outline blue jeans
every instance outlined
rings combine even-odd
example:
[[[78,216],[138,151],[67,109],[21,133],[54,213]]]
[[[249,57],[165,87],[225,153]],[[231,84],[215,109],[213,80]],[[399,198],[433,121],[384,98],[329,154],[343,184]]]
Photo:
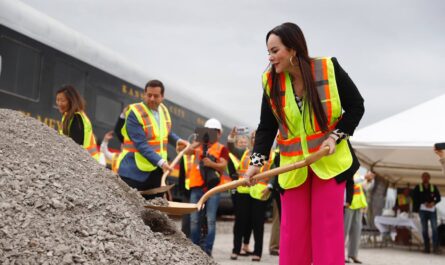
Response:
[[[204,238],[204,245],[203,249],[207,254],[211,255],[212,250],[215,238],[216,228],[216,216],[220,198],[220,194],[216,194],[208,199],[205,205],[204,211],[206,211],[207,224],[208,228],[208,232],[206,238]],[[193,243],[199,246],[201,239],[201,222],[200,222],[203,211],[198,212],[191,213],[191,238]],[[197,203],[204,193],[202,188],[191,188],[190,201],[192,203]]]
[[[432,212],[420,210],[419,212],[419,216],[421,221],[422,229],[422,233],[424,242],[424,246],[425,250],[429,252],[430,246],[429,236],[428,229],[428,219],[431,223],[433,249],[435,250],[439,247],[438,243],[437,222],[437,211]]]

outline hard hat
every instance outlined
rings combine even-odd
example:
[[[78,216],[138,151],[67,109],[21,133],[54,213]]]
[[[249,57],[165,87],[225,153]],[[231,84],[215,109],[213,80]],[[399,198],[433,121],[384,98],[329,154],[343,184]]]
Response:
[[[204,125],[204,127],[213,129],[217,129],[221,131],[222,133],[222,126],[220,122],[216,119],[214,118],[210,118],[212,119],[207,120]]]

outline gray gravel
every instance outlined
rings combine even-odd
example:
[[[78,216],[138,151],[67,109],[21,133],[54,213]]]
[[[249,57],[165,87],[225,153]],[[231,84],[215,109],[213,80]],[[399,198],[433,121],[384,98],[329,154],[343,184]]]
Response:
[[[196,264],[217,264],[183,235],[165,215],[153,210],[143,210],[144,199],[109,170],[103,168],[84,150],[70,139],[59,135],[52,129],[32,118],[27,117],[16,111],[0,109],[0,264]]]

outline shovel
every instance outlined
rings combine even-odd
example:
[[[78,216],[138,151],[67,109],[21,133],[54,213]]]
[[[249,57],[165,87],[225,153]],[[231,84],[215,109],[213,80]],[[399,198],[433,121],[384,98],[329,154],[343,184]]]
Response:
[[[247,185],[249,181],[246,177],[238,180],[227,183],[213,188],[204,194],[198,202],[199,203],[187,203],[168,201],[168,206],[145,205],[144,207],[158,210],[166,213],[172,215],[182,215],[191,213],[202,209],[206,201],[213,195],[217,193],[226,191],[235,188],[239,186]],[[310,155],[304,160],[269,170],[258,174],[251,178],[256,181],[260,181],[271,177],[277,175],[293,170],[307,166],[308,166],[329,153],[329,147],[325,147]]]
[[[168,175],[171,171],[167,169],[162,176],[161,181],[161,186],[156,188],[140,191],[141,196],[142,195],[149,195],[163,193],[168,191],[176,184],[166,185],[166,179]],[[180,151],[170,165],[170,167],[174,167],[177,164],[184,154],[186,152],[191,148],[191,144],[189,143],[181,152]]]

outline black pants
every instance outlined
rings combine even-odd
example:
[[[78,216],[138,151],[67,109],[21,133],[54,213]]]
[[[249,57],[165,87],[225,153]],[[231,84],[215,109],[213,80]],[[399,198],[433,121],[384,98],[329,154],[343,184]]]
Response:
[[[242,243],[246,245],[249,245],[252,232],[252,227],[250,218],[244,227],[244,232],[242,236]],[[236,211],[238,197],[241,197],[241,204],[243,204],[242,196],[239,196],[240,192],[239,194],[235,189],[234,191],[232,191],[231,195],[233,207],[235,212],[234,213],[236,217]],[[235,224],[234,227],[233,233],[235,236]]]
[[[264,226],[265,218],[266,202],[254,199],[248,194],[243,194],[237,193],[236,202],[235,213],[234,236],[234,247],[231,253],[240,254],[242,238],[246,233],[246,228],[250,231],[253,230],[255,244],[254,245],[254,250],[253,254],[261,257],[262,253],[263,244]]]
[[[163,173],[163,171],[161,168],[157,167],[154,171],[149,172],[149,177],[144,182],[140,182],[123,176],[120,176],[123,181],[127,183],[130,187],[137,189],[139,191],[155,188],[160,187]],[[154,198],[163,196],[163,192],[158,194],[150,195],[141,195],[147,200],[154,199]]]

